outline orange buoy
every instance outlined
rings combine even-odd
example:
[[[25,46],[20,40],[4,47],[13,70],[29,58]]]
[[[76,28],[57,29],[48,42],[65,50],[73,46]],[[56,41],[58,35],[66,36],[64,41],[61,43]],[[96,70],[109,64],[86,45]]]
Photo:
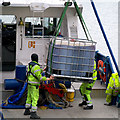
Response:
[[[104,62],[101,60],[99,60],[98,63],[98,71],[101,79],[105,82],[106,82],[106,68]]]

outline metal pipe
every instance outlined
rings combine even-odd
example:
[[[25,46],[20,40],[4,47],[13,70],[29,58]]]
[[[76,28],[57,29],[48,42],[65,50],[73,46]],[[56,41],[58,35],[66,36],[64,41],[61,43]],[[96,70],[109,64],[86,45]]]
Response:
[[[94,0],[90,0],[91,2],[91,4],[93,8],[95,14],[100,27],[105,40],[110,53],[115,66],[117,71],[120,77],[120,72],[117,64],[114,56],[111,48],[106,35],[103,27],[99,17],[97,11],[95,7],[95,5],[93,1]]]

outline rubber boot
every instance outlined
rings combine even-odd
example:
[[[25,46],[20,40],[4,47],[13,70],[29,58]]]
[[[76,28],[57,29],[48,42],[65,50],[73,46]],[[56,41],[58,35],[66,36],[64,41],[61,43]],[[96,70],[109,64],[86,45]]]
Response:
[[[81,102],[83,103],[79,103],[79,106],[87,105],[87,102],[85,101]]]
[[[26,108],[24,114],[25,115],[30,115],[30,109],[28,108]]]
[[[82,109],[86,110],[90,110],[93,109],[93,105],[89,106],[87,106]]]
[[[110,103],[105,102],[104,105],[108,106],[112,106],[112,105],[111,101]]]
[[[30,120],[31,119],[40,119],[40,117],[35,113],[37,112],[31,112]]]

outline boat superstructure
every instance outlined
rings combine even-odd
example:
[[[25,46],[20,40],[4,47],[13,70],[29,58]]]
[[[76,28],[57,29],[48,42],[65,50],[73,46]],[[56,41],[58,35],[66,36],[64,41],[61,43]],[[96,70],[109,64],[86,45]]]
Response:
[[[3,75],[2,73],[3,78],[13,78],[14,74],[15,66],[21,64],[26,65],[30,61],[30,57],[31,53],[37,53],[39,56],[39,62],[42,66],[42,67],[46,64],[46,60],[48,51],[48,47],[50,39],[52,36],[58,21],[60,18],[61,13],[63,12],[64,4],[60,4],[56,5],[57,4],[37,3],[33,3],[29,4],[12,4],[9,6],[1,6],[2,8],[2,15],[0,15],[2,28],[2,61]],[[78,18],[75,10],[73,6],[70,6],[68,9],[63,21],[60,29],[59,34],[60,35],[68,37],[78,38],[79,34],[78,29]],[[79,7],[81,12],[82,10],[82,6],[80,5]]]

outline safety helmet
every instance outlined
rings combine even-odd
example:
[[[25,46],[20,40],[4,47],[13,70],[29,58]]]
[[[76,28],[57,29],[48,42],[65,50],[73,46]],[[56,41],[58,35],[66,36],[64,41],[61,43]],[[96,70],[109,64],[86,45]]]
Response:
[[[38,55],[35,53],[34,52],[31,56],[31,60],[34,61],[38,62]]]

